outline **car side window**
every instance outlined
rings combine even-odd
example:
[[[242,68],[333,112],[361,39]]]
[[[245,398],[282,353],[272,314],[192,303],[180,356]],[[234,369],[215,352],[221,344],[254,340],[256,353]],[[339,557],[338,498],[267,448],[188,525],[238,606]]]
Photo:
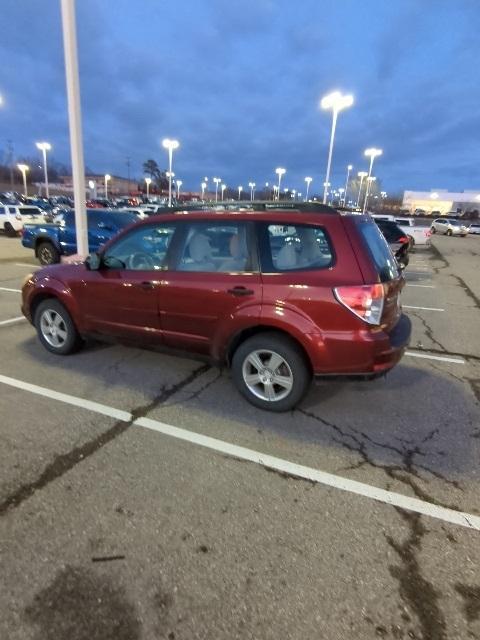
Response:
[[[0,214],[5,214],[6,210],[5,212],[5,207],[0,207]]]
[[[314,269],[327,268],[333,264],[333,251],[328,237],[324,229],[318,226],[302,225],[293,225],[269,224],[266,231],[266,251],[264,251],[264,270],[277,272]]]
[[[15,207],[9,207],[9,212],[13,214],[16,214],[16,210],[17,211]]]
[[[121,238],[105,251],[102,262],[104,266],[111,269],[142,270],[162,270],[166,269],[167,252],[176,229],[176,224],[156,224],[135,228]]]
[[[254,270],[253,265],[251,244],[249,236],[249,226],[246,222],[232,223],[193,222],[189,225],[185,237],[183,249],[180,253],[180,257],[177,268],[180,271],[209,272],[225,273],[232,272],[250,272]]]

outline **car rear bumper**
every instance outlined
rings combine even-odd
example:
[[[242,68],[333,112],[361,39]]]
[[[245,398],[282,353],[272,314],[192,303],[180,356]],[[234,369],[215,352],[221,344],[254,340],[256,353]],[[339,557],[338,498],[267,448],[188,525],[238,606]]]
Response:
[[[353,341],[345,344],[346,350],[337,360],[339,367],[314,366],[314,376],[320,378],[334,376],[370,376],[380,375],[392,369],[401,359],[410,341],[412,326],[410,318],[406,314],[402,314],[393,329],[388,332],[380,330],[374,332],[366,330],[358,333]],[[338,343],[335,348],[338,354]],[[343,367],[339,360],[343,360]]]

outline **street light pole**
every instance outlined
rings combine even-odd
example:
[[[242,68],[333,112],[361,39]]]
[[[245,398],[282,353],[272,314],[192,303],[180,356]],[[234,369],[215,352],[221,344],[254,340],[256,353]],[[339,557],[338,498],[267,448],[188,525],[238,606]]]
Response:
[[[88,255],[89,249],[87,225],[85,175],[81,111],[80,86],[79,81],[75,7],[75,0],[61,0],[62,25],[63,37],[68,109],[74,199],[75,223],[77,253],[82,256]],[[46,168],[46,153],[45,156],[45,174],[47,177]],[[47,198],[48,196],[48,183],[46,177],[47,187]]]
[[[254,196],[255,188],[256,184],[253,182],[249,182],[248,185],[250,188],[251,192],[251,196],[250,198],[252,202],[254,200]]]
[[[178,180],[178,178],[176,182],[177,192],[177,200],[179,199],[180,189],[183,183],[182,180]]]
[[[150,185],[152,181],[153,180],[149,177],[147,177],[145,178],[146,188],[146,194],[147,200],[149,197],[149,191]]]
[[[357,173],[357,175],[360,179],[360,183],[359,188],[356,205],[358,207],[360,202],[362,186],[363,180],[368,176],[368,172],[361,171]]]
[[[305,177],[305,181],[307,184],[306,194],[305,201],[308,201],[308,197],[309,193],[310,185],[312,181],[312,178],[310,177]]]
[[[226,184],[222,184],[221,187],[221,199],[223,202],[224,198],[224,193],[226,188]]]
[[[29,169],[29,166],[25,164],[17,164],[17,168],[19,169],[22,174],[23,179],[24,193],[25,196],[28,196],[27,186],[26,173]]]
[[[111,178],[112,177],[108,174],[105,174],[104,179],[104,185],[105,195],[105,199],[108,199],[108,182]]]
[[[347,168],[347,173],[344,194],[344,206],[346,206],[347,196],[347,195],[349,180],[350,173],[353,168],[353,165],[348,165]]]
[[[51,145],[47,142],[40,142],[35,144],[37,148],[42,151],[43,160],[44,176],[44,180],[46,197],[49,198],[49,187],[48,180],[47,161],[47,157],[46,152],[51,150]]]
[[[320,105],[324,109],[332,109],[332,124],[329,149],[326,174],[325,183],[329,183],[334,140],[338,114],[341,110],[351,106],[353,103],[353,95],[343,95],[339,92],[334,92],[322,98]],[[327,194],[327,187],[325,187],[324,192],[323,203],[326,204]]]
[[[214,176],[213,181],[215,184],[215,202],[218,202],[218,185],[221,183],[221,179],[217,177],[215,177]]]
[[[277,194],[277,198],[279,201],[280,195],[280,190],[281,180],[282,176],[286,173],[286,169],[279,167],[275,169],[275,172],[278,176]]]
[[[367,180],[371,177],[374,160],[376,157],[382,155],[383,151],[381,149],[373,148],[369,148],[364,151],[365,156],[370,158],[370,163],[368,175]],[[366,195],[363,207],[363,213],[365,213],[366,207],[366,201],[367,195]],[[368,191],[368,184],[367,186],[367,193]]]
[[[364,204],[363,213],[365,213],[367,205],[370,192],[371,185],[376,179],[375,177],[369,176],[367,178],[367,184],[365,198]]]
[[[238,198],[239,202],[241,198],[241,193],[243,190],[243,186],[238,186]]]
[[[162,147],[168,150],[169,168],[169,202],[168,206],[171,207],[172,205],[172,179],[173,175],[172,171],[173,157],[173,151],[179,147],[179,142],[176,140],[172,140],[167,138],[162,141]]]
[[[207,186],[206,182],[202,182],[201,185],[201,199],[204,200],[204,198],[205,190]]]

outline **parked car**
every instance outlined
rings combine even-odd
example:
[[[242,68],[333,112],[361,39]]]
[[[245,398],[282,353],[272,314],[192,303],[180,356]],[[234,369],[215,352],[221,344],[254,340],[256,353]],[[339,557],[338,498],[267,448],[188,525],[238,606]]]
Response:
[[[432,223],[430,229],[433,234],[437,233],[441,233],[445,234],[449,236],[458,235],[464,237],[468,235],[468,228],[465,223],[455,219],[449,218],[436,218]]]
[[[47,265],[59,262],[62,255],[71,255],[77,253],[74,211],[69,210],[60,213],[52,224],[25,224],[23,230],[22,243],[25,247],[33,249],[37,258],[42,265]],[[96,251],[108,240],[126,226],[139,219],[136,214],[127,212],[95,209],[87,209],[88,236],[89,246],[92,251]]]
[[[387,221],[379,219],[374,219],[375,223],[377,224],[389,245],[391,250],[397,261],[399,266],[402,270],[405,269],[409,262],[409,253],[411,245],[409,236],[393,221]]]
[[[480,234],[480,223],[471,223],[469,227],[469,233],[474,234]]]
[[[5,234],[11,237],[17,236],[23,229],[25,221],[36,221],[40,222],[44,221],[44,216],[42,210],[35,206],[30,206],[6,204],[0,204],[0,230],[3,230]]]
[[[431,241],[431,232],[429,226],[421,226],[417,224],[413,217],[396,217],[392,215],[382,214],[372,214],[372,217],[377,220],[382,220],[395,222],[409,238],[411,248],[416,245],[430,245]]]
[[[400,295],[404,282],[393,255],[377,226],[368,216],[341,214],[332,209],[327,213],[289,211],[236,212],[192,212],[154,216],[124,230],[99,251],[91,254],[84,263],[54,265],[40,270],[26,279],[22,292],[22,312],[36,328],[41,344],[51,352],[63,355],[77,350],[86,336],[93,335],[151,347],[175,349],[204,357],[231,368],[233,380],[239,391],[255,406],[281,412],[293,408],[305,394],[313,376],[373,376],[384,374],[399,362],[410,339],[411,322],[401,311]]]

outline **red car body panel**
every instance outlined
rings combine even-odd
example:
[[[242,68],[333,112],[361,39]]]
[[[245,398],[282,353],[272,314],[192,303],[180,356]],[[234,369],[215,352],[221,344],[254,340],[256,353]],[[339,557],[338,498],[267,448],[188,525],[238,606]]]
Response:
[[[159,344],[209,356],[219,363],[227,361],[229,347],[243,331],[264,327],[286,332],[301,345],[309,360],[314,374],[326,375],[379,373],[394,366],[404,353],[405,340],[398,345],[393,344],[390,334],[399,323],[401,312],[398,299],[404,281],[400,278],[385,285],[386,294],[381,325],[369,325],[338,302],[333,291],[334,287],[378,283],[378,276],[357,229],[354,216],[285,211],[251,212],[201,212],[154,215],[134,226],[163,222],[209,220],[217,222],[241,219],[289,225],[294,220],[303,224],[322,225],[326,230],[336,253],[329,268],[275,273],[213,273],[180,271],[88,270],[84,264],[56,265],[40,270],[34,279],[24,284],[22,309],[28,320],[33,321],[31,310],[38,300],[50,295],[56,297],[67,307],[80,333],[111,336],[153,345]],[[130,226],[105,245],[104,251],[121,236],[129,232]],[[236,287],[244,287],[246,295],[236,295]]]

